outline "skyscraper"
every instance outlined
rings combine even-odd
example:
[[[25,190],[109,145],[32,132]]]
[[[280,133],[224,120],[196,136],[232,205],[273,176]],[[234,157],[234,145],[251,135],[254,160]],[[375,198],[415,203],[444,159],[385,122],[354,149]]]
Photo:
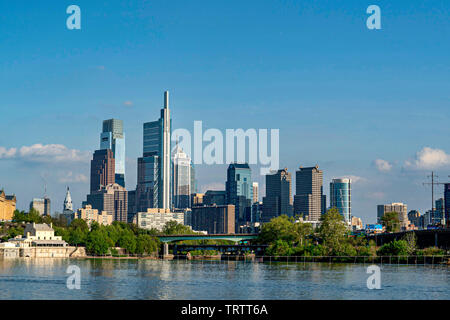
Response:
[[[231,204],[235,206],[236,227],[238,227],[240,223],[244,223],[251,220],[251,206],[253,198],[253,188],[251,174],[251,169],[247,163],[241,164],[233,163],[229,165],[227,170],[226,193],[226,198],[227,204]]]
[[[402,229],[407,229],[407,228],[410,223],[408,217],[407,204],[401,203],[390,203],[392,204],[378,205],[377,208],[377,223],[381,223],[381,218],[383,217],[385,213],[391,212],[395,212],[399,215],[398,216],[400,222],[400,226],[398,226]]]
[[[298,215],[307,216],[309,221],[319,221],[322,214],[325,213],[325,206],[326,202],[323,193],[323,173],[317,165],[314,167],[309,167],[305,168],[301,167],[296,172],[296,193],[294,197],[294,214]]]
[[[292,216],[292,199],[291,174],[286,168],[278,170],[276,173],[266,175],[266,195],[263,199],[263,210],[261,218],[261,222],[269,222],[273,218],[282,215]]]
[[[177,145],[173,152],[172,157],[172,199],[174,208],[184,209],[190,207],[191,182],[191,158]]]
[[[40,215],[49,216],[51,215],[51,203],[50,199],[46,196],[43,197],[45,198],[34,198],[30,203],[30,209],[34,209],[39,212]]]
[[[91,205],[93,209],[97,209],[99,212],[106,211],[108,214],[113,215],[113,221],[127,222],[128,218],[128,196],[127,192],[125,188],[115,183],[103,186],[98,190],[93,192],[87,196],[87,200],[84,204]]]
[[[137,210],[140,212],[146,211],[147,208],[160,208],[169,209],[171,203],[170,199],[171,193],[170,182],[171,160],[171,149],[170,145],[171,133],[171,125],[169,105],[169,91],[164,92],[164,106],[160,114],[160,119],[156,121],[144,123],[143,128],[143,157],[138,159],[138,183],[136,191]]]
[[[436,225],[441,224],[443,223],[445,215],[445,200],[444,198],[440,198],[440,199],[435,200],[435,209],[434,214],[432,218],[432,224]]]
[[[346,223],[351,223],[352,219],[351,218],[351,179],[333,179],[330,185],[330,207],[336,207],[340,213],[343,217]]]
[[[447,227],[450,227],[450,183],[446,183],[448,184],[444,184],[444,203],[445,209],[444,207],[445,215],[445,220]]]
[[[111,119],[103,121],[103,128],[100,139],[100,149],[111,149],[115,160],[115,182],[124,187],[125,187],[125,135],[123,131],[123,121],[116,119]]]
[[[90,194],[98,190],[103,186],[115,183],[115,162],[113,153],[111,149],[104,149],[102,150],[96,150],[91,161],[91,166],[90,189]]]
[[[259,196],[258,191],[259,187],[258,182],[253,182],[253,186],[252,184],[253,190],[253,199],[252,203],[254,203],[258,202]]]

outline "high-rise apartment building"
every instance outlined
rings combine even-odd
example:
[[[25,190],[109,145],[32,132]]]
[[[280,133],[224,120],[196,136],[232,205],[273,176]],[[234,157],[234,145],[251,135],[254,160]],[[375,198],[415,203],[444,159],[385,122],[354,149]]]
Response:
[[[325,212],[326,201],[323,192],[323,172],[317,165],[314,167],[305,167],[307,168],[300,167],[298,171],[296,171],[296,193],[294,197],[294,214],[303,216],[305,218],[310,221],[319,221],[321,217]]]
[[[253,182],[252,189],[253,187],[253,199],[252,203],[257,203],[259,200],[259,186],[258,182]]]
[[[210,206],[193,207],[191,215],[191,225],[193,230],[202,231],[206,231],[210,234],[230,234],[235,233],[235,209],[234,205],[230,205],[218,206],[214,205]]]
[[[342,179],[333,179],[330,185],[330,207],[335,207],[337,208],[347,224],[352,223],[351,206],[351,180],[346,178]]]
[[[192,180],[191,179],[191,158],[177,145],[172,155],[172,195],[173,207],[181,209],[190,208],[191,206],[190,201]]]
[[[34,209],[39,212],[40,215],[49,216],[51,215],[51,200],[46,196],[43,197],[45,198],[34,198],[30,203],[30,210]]]
[[[96,150],[93,155],[93,159],[91,161],[90,191],[90,193],[100,190],[104,186],[115,183],[115,162],[114,155],[111,149],[103,149],[101,150]]]
[[[266,175],[266,195],[263,199],[263,210],[261,218],[261,222],[269,222],[273,218],[282,215],[292,216],[293,211],[292,204],[292,191],[291,174],[286,168],[278,170],[276,173]]]
[[[390,203],[392,204],[378,205],[377,208],[377,223],[381,223],[381,218],[383,217],[385,213],[391,212],[395,212],[399,215],[398,216],[400,223],[400,228],[404,230],[406,230],[408,227],[410,223],[408,219],[408,216],[407,205],[403,203]]]
[[[128,197],[127,190],[123,187],[117,184],[109,184],[109,185],[101,187],[101,189],[93,192],[87,196],[87,201],[82,204],[85,205],[91,205],[93,209],[97,209],[99,212],[106,211],[107,214],[113,215],[113,220],[116,221],[127,222],[128,218]]]
[[[112,150],[115,161],[115,182],[125,188],[125,161],[126,157],[125,152],[125,134],[123,131],[123,121],[116,119],[111,119],[103,121],[103,129],[100,138],[100,149],[108,149]]]
[[[231,204],[235,206],[235,210],[236,226],[251,220],[251,206],[253,199],[253,187],[251,173],[251,169],[247,163],[240,164],[238,163],[231,163],[227,170],[226,193],[226,198],[227,204]]]
[[[450,227],[450,183],[446,183],[448,184],[444,184],[444,196],[445,216],[445,220],[447,227]]]
[[[170,176],[171,172],[171,125],[169,103],[169,91],[164,92],[164,106],[161,111],[159,120],[151,122],[144,123],[143,128],[143,157],[138,159],[138,182],[136,191],[137,211],[144,212],[149,208],[157,208],[170,209],[171,201],[171,187],[170,189],[171,180]]]

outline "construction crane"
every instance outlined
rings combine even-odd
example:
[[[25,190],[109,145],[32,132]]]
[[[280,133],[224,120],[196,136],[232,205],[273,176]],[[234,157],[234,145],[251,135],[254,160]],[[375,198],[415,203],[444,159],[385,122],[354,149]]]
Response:
[[[431,174],[432,175],[430,175],[426,177],[431,178],[431,182],[427,182],[422,184],[425,185],[431,185],[432,199],[432,210],[431,219],[434,219],[435,204],[434,199],[434,186],[437,185],[442,185],[449,184],[450,182],[445,183],[439,182],[435,182],[435,179],[439,177],[433,173],[435,172],[433,170]],[[443,214],[443,223],[444,227],[446,225],[446,221],[445,212]]]

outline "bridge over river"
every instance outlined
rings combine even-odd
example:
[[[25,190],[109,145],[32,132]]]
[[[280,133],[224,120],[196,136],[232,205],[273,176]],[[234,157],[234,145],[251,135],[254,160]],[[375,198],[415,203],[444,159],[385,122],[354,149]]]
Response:
[[[173,253],[177,254],[178,252],[203,249],[201,250],[214,250],[222,252],[239,253],[252,250],[254,251],[263,252],[263,247],[244,244],[246,245],[179,245],[175,242],[191,240],[225,240],[232,241],[236,243],[256,239],[259,234],[190,234],[188,235],[170,235],[158,236],[159,240],[164,243],[163,255],[165,256],[169,254],[169,243],[176,243],[173,247]]]

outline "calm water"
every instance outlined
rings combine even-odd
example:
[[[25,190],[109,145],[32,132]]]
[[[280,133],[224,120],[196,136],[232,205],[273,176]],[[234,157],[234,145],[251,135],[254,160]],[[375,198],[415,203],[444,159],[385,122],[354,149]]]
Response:
[[[432,266],[381,265],[382,290],[368,290],[366,284],[367,277],[366,270],[368,265],[306,263],[308,264],[278,264],[239,262],[211,262],[128,260],[69,260],[48,259],[20,260],[0,260],[0,299],[185,299],[450,299],[450,266]],[[79,266],[81,270],[81,290],[70,290],[66,288],[67,268],[71,264]]]

